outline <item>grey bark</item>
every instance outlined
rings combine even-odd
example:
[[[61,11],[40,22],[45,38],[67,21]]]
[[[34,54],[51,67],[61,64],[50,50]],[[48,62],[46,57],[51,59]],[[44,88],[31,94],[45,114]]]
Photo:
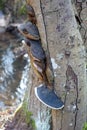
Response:
[[[60,96],[63,101],[64,101],[65,105],[64,110],[58,110],[60,111],[52,110],[50,114],[50,109],[45,106],[38,101],[34,94],[34,86],[38,86],[38,82],[37,77],[33,77],[30,71],[30,76],[31,74],[30,81],[31,81],[28,86],[28,95],[29,111],[32,111],[33,115],[33,119],[34,118],[36,122],[37,130],[82,130],[83,125],[86,121],[86,113],[87,105],[86,98],[87,94],[86,85],[86,72],[85,53],[85,49],[83,43],[76,21],[73,7],[71,1],[72,0],[50,0],[52,1],[46,0],[47,1],[41,0],[28,0],[29,4],[32,5],[35,11],[37,19],[37,25],[40,33],[43,46],[45,50],[49,48],[50,54],[51,57],[54,70],[55,82],[55,90],[58,96]],[[50,123],[51,115],[52,116],[52,120]]]

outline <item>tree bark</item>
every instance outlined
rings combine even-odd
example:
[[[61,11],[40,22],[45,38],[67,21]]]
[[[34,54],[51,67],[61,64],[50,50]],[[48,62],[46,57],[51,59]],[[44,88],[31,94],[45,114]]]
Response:
[[[55,90],[58,96],[60,96],[63,101],[64,101],[65,105],[64,109],[62,110],[51,110],[38,101],[39,100],[35,97],[34,90],[34,86],[38,86],[38,82],[37,77],[33,76],[31,71],[30,73],[30,81],[28,85],[27,97],[28,107],[29,111],[32,111],[34,120],[35,119],[37,130],[82,130],[83,125],[86,121],[86,105],[87,107],[86,97],[87,93],[86,88],[86,72],[85,53],[85,49],[83,43],[75,18],[75,16],[72,5],[71,0],[45,0],[47,1],[41,0],[28,0],[28,3],[34,8],[36,15],[37,20],[37,24],[40,34],[43,46],[45,50],[49,49],[53,67],[54,71],[55,81]],[[51,122],[51,118],[52,116],[52,120]]]

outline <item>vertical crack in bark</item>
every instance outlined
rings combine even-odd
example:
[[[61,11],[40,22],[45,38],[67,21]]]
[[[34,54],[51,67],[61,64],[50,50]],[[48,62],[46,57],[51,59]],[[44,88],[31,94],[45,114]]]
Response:
[[[43,22],[45,30],[46,38],[46,49],[48,50],[45,51],[47,59],[47,74],[48,72],[47,77],[48,78],[50,85],[51,83],[51,85],[54,90],[54,73],[51,61],[50,53],[48,44],[47,33],[45,21],[45,16],[43,12],[43,10],[41,0],[40,0],[40,4],[41,12],[43,18]]]
[[[80,3],[76,0],[76,3],[75,4],[78,15],[79,19],[81,19],[81,24],[79,30],[80,33],[82,37],[83,42],[83,46],[84,45],[86,49],[87,50],[87,45],[86,46],[87,38],[87,34],[86,36],[87,31],[87,27],[85,22],[83,21],[85,21],[84,17],[81,16],[84,15],[86,15],[86,12],[84,12],[84,14],[81,12],[85,10],[84,9],[87,7],[87,4],[85,7],[82,5],[87,3],[85,3],[86,1],[81,1]],[[86,54],[87,52],[86,51]],[[86,58],[86,60],[87,60],[87,59]]]
[[[77,14],[79,16],[77,16],[80,21],[80,25],[77,19],[76,20],[77,22],[80,26],[79,30],[81,35],[82,35],[81,29],[85,30],[84,31],[84,36],[82,38],[85,46],[86,40],[86,36],[87,28],[85,28],[85,26],[83,22],[83,19],[81,19],[81,12],[82,12],[84,8],[82,7],[82,3],[84,2],[79,2],[76,0],[75,5],[77,13],[75,11],[75,15]],[[76,18],[77,17],[75,17],[75,18]]]
[[[43,12],[41,0],[40,0],[40,4],[41,12],[43,20],[44,28],[45,28],[46,40],[46,46],[45,44],[47,51],[46,49],[47,61],[48,67],[49,67],[52,74],[50,75],[53,75],[52,79],[53,78],[52,84],[54,85],[54,75],[51,61],[50,53],[48,45],[47,33],[46,29],[45,18],[43,17],[45,17]],[[49,122],[50,126],[49,130],[50,129],[51,130],[52,128],[52,121],[51,123],[52,119],[52,115],[51,117],[51,121]],[[48,78],[49,78],[49,77],[48,76]],[[53,87],[54,87],[55,86],[53,86]]]
[[[78,0],[76,0],[75,7],[76,7],[76,11],[77,11],[78,16],[81,21],[81,24],[80,25],[79,31],[81,35],[82,36],[83,44],[85,46],[86,49],[86,53],[87,53],[87,45],[86,45],[86,42],[87,42],[87,26],[86,26],[86,22],[84,22],[85,20],[84,17],[82,17],[82,15],[86,15],[86,12],[82,13],[87,6],[87,3],[86,0],[82,1],[79,2]],[[83,5],[83,4],[85,4]],[[84,5],[86,5],[84,6]],[[86,3],[85,2],[86,2]],[[87,59],[86,59],[87,60]]]
[[[40,1],[40,5],[41,11],[43,18],[44,25],[45,29],[46,38],[47,48],[47,55],[48,57],[46,58],[51,59],[50,57],[50,53],[48,44],[47,33],[46,29],[45,18],[43,17],[45,17],[43,12],[41,0]],[[49,62],[51,63],[50,60]]]
[[[49,55],[50,54],[49,51],[48,45],[47,34],[45,22],[44,17],[44,13],[43,12],[41,0],[40,1],[40,5],[41,11],[43,18],[44,25],[45,29],[46,37],[47,47]]]
[[[75,130],[77,121],[78,107],[78,79],[76,74],[70,65],[68,65],[66,72],[66,79],[67,77],[66,82],[66,90],[69,91],[72,89],[76,91],[76,96],[75,103],[76,107],[75,112],[75,117],[74,130]]]

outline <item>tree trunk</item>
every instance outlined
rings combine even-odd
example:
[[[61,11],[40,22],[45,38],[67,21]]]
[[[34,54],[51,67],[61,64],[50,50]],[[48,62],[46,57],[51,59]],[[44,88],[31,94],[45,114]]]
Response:
[[[55,81],[55,90],[58,96],[60,96],[63,101],[64,101],[65,105],[64,109],[62,110],[51,110],[41,103],[39,101],[35,96],[34,91],[34,87],[38,86],[38,82],[37,77],[33,76],[31,71],[29,74],[30,76],[30,80],[28,85],[27,98],[26,100],[29,105],[28,106],[29,111],[32,111],[34,120],[36,124],[37,130],[82,130],[82,127],[86,121],[86,104],[87,106],[86,97],[87,93],[86,88],[86,73],[85,54],[85,50],[83,44],[82,38],[81,38],[75,18],[75,16],[72,5],[71,0],[45,0],[47,1],[41,0],[28,0],[28,3],[34,8],[36,15],[37,20],[37,24],[40,34],[43,46],[45,50],[49,49],[53,67],[54,71]]]

